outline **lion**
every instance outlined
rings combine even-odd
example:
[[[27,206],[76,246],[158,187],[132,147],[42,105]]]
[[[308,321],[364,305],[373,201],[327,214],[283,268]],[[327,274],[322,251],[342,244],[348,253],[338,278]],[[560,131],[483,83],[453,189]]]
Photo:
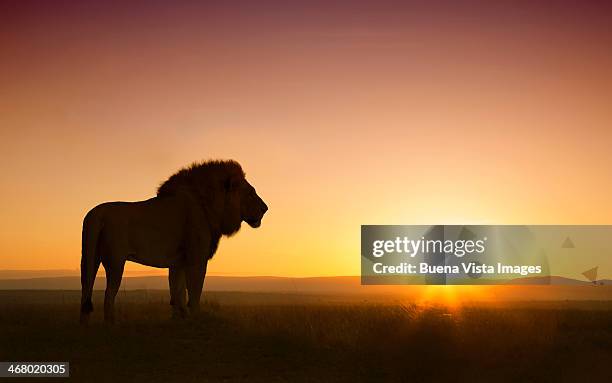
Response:
[[[253,228],[259,227],[268,207],[245,178],[245,174],[238,162],[231,160],[212,160],[193,164],[176,172],[159,186],[156,197],[144,201],[130,202],[109,202],[98,205],[88,212],[83,220],[81,271],[82,296],[80,322],[86,324],[93,309],[92,294],[96,274],[101,263],[106,271],[107,283],[104,302],[104,322],[114,323],[114,300],[119,289],[126,260],[150,266],[169,269],[170,302],[174,316],[183,317],[198,311],[208,261],[215,255],[221,236],[230,236],[238,232],[244,220]]]

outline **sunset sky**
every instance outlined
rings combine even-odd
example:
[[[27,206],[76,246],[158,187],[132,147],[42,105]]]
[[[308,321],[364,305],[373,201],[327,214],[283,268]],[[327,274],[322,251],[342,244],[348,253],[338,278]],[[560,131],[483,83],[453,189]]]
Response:
[[[360,224],[612,224],[612,8],[596,2],[448,1],[437,2],[361,1],[102,2],[86,1],[3,1],[0,5],[0,146],[3,161],[0,182],[0,269],[78,269],[82,218],[96,203],[151,198],[160,182],[182,166],[201,159],[232,158],[241,162],[249,180],[270,207],[260,229],[243,228],[234,238],[223,240],[209,270],[212,274],[302,276],[360,274]],[[126,270],[145,270],[129,263]]]

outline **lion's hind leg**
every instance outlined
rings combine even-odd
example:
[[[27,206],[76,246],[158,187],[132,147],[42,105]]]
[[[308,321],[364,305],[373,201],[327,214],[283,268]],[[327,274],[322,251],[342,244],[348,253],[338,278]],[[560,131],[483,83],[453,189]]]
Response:
[[[102,262],[105,269],[107,282],[105,293],[104,308],[104,319],[106,323],[114,323],[114,306],[115,298],[119,290],[124,269],[125,260],[117,260],[113,262],[103,260]]]
[[[92,300],[93,288],[95,280],[95,276],[99,268],[101,262],[98,256],[98,258],[94,260],[93,269],[92,275],[86,277],[82,277],[82,293],[80,315],[80,323],[85,325],[89,323],[90,316],[93,309],[93,304]]]
[[[81,276],[82,295],[81,299],[80,320],[81,325],[89,322],[90,315],[93,310],[92,296],[96,275],[101,262],[101,238],[103,237],[102,222],[95,208],[86,215],[83,222],[82,241]]]
[[[188,313],[186,301],[186,287],[185,270],[180,266],[176,265],[174,266],[170,266],[169,271],[170,305],[172,306],[172,317],[175,319],[182,318],[186,318]]]

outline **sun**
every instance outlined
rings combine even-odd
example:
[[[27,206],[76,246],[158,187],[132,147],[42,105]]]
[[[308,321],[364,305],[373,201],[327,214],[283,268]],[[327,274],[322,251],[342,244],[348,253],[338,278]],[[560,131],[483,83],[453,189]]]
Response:
[[[428,306],[432,305],[439,306],[443,306],[453,311],[459,308],[461,301],[457,294],[456,287],[448,285],[429,285],[424,287],[422,294],[417,300],[418,305]]]
[[[451,312],[458,312],[460,308],[470,302],[486,300],[490,297],[490,292],[487,286],[478,286],[434,285],[423,286],[422,294],[416,300],[417,304],[424,306],[440,306],[444,307]]]

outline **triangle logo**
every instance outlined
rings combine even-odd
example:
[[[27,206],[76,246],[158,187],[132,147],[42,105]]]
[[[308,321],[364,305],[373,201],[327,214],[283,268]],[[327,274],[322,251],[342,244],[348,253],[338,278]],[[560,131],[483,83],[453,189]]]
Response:
[[[568,237],[567,236],[563,243],[561,247],[564,248],[575,248],[574,244],[570,238]]]
[[[594,267],[594,268],[588,270],[582,273],[583,276],[592,282],[595,282],[597,278],[597,275],[598,267]]]

